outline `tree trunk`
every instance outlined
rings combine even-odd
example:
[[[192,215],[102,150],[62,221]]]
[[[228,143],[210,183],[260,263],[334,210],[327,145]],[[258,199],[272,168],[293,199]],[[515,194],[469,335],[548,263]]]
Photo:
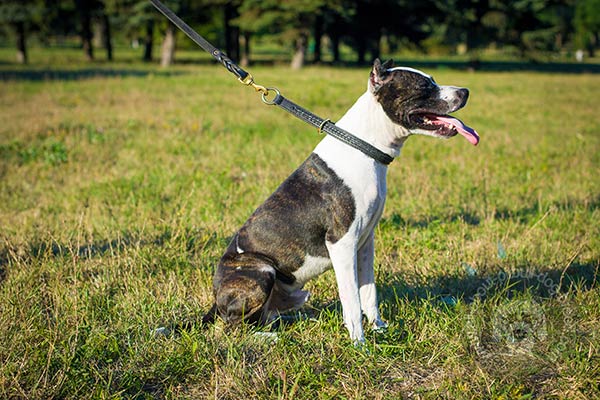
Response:
[[[92,38],[91,19],[90,0],[78,0],[76,3],[79,10],[81,21],[81,34],[82,46],[86,59],[86,60],[90,61],[94,60]]]
[[[555,35],[555,48],[557,51],[561,51],[563,47],[563,34],[564,33],[560,32]]]
[[[24,22],[17,22],[15,25],[17,36],[16,46],[17,48],[17,53],[16,58],[18,63],[23,64],[28,64],[28,59],[26,45],[25,25]]]
[[[144,50],[143,61],[150,62],[152,61],[153,40],[154,30],[154,21],[151,19],[146,22],[146,34],[144,40]]]
[[[239,28],[230,24],[230,21],[238,16],[237,8],[229,2],[227,2],[224,9],[224,18],[225,52],[228,56],[231,59],[235,62],[238,62],[240,58],[239,29]]]
[[[161,66],[166,67],[170,66],[174,60],[176,40],[175,32],[175,26],[169,22],[167,28],[164,39],[162,44],[161,59]]]
[[[373,43],[371,50],[371,60],[375,60],[376,58],[380,58],[381,50],[381,35],[379,34],[374,38]]]
[[[323,33],[323,18],[320,14],[315,18],[314,33],[313,31],[315,43],[314,52],[313,63],[321,63],[322,54],[321,52],[321,48]]]
[[[357,63],[360,65],[365,64],[367,47],[367,42],[364,36],[360,35],[360,36],[356,37],[357,47],[356,49],[357,53]]]
[[[340,50],[339,52],[340,39],[339,35],[335,34],[330,34],[331,45],[331,49],[333,57],[333,62],[337,64],[340,60]]]
[[[102,22],[101,18],[96,21],[92,21],[92,43],[94,47],[94,48],[103,47],[104,43],[102,24]]]
[[[295,51],[291,63],[291,68],[295,70],[300,69],[304,66],[305,60],[306,51],[307,43],[307,38],[306,34],[302,33],[296,38],[295,43]]]
[[[240,63],[242,67],[248,67],[250,63],[250,33],[248,32],[244,32],[242,36],[243,51],[241,57]]]
[[[107,14],[103,13],[102,18],[102,30],[103,46],[105,47],[106,51],[107,60],[112,62],[113,58],[113,52],[112,41],[109,18]]]
[[[598,34],[596,33],[591,33],[590,35],[590,39],[587,46],[588,54],[590,58],[594,58],[595,56],[595,51],[598,44]]]

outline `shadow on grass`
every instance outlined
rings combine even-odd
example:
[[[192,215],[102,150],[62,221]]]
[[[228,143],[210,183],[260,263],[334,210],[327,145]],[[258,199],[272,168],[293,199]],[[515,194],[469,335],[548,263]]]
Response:
[[[500,271],[492,275],[464,274],[464,276],[444,276],[436,278],[424,285],[410,285],[403,281],[400,277],[387,275],[388,280],[380,286],[379,292],[382,300],[396,297],[405,298],[409,300],[426,299],[437,299],[442,303],[451,305],[459,300],[469,303],[477,299],[483,299],[499,294],[503,297],[511,298],[518,294],[528,292],[537,297],[548,298],[567,292],[575,287],[582,290],[589,290],[599,284],[600,260],[593,260],[589,262],[574,262],[564,268],[546,269],[538,266],[524,265],[515,268],[511,266],[511,271]]]
[[[560,73],[575,74],[588,73],[595,74],[600,73],[600,64],[584,63],[552,62],[507,61],[455,61],[433,60],[405,60],[399,59],[395,64],[402,65],[406,64],[417,68],[430,69],[445,68],[450,69],[480,71],[497,72],[529,72]]]
[[[455,303],[459,300],[469,303],[478,298],[482,299],[499,294],[503,297],[510,298],[516,294],[528,292],[537,297],[549,298],[568,291],[575,287],[582,290],[589,290],[597,285],[600,266],[600,259],[583,262],[574,260],[568,266],[549,269],[538,265],[511,265],[511,271],[500,271],[492,275],[480,275],[471,267],[465,267],[465,272],[457,275],[436,277],[424,284],[409,284],[399,275],[380,270],[380,277],[377,283],[380,301],[384,302],[397,297],[415,301],[425,299],[434,301],[441,306]],[[76,247],[51,241],[41,241],[32,243],[25,250],[11,247],[8,241],[4,239],[4,246],[0,246],[0,284],[5,280],[11,260],[25,265],[35,259],[70,257],[76,256],[83,259],[119,254],[130,248],[137,248],[147,246],[164,246],[173,240],[186,242],[181,249],[189,253],[203,249],[207,246],[215,246],[224,249],[231,238],[220,238],[214,233],[208,235],[192,230],[176,234],[167,229],[148,238],[134,232],[129,232],[116,239],[110,240],[101,240]],[[307,312],[313,316],[323,311],[340,309],[339,299],[324,303],[311,301],[312,310]],[[590,201],[581,202],[571,201],[552,205],[569,210],[582,205],[594,211],[600,205],[599,198],[595,198]],[[426,221],[407,222],[403,220],[395,221],[393,216],[387,223],[425,227],[430,223]],[[457,214],[454,219],[477,225],[479,221],[476,216]],[[518,215],[540,214],[536,206],[515,212]],[[515,218],[515,213],[499,213],[499,217]]]
[[[37,259],[73,257],[80,259],[88,259],[106,256],[113,256],[133,248],[139,248],[149,246],[164,246],[181,233],[175,234],[168,229],[149,237],[144,237],[134,232],[128,232],[115,239],[109,240],[100,240],[78,246],[71,244],[59,243],[53,240],[32,242],[24,248],[13,247],[8,240],[4,240],[4,245],[0,247],[0,285],[4,281],[11,261],[15,263],[28,264]],[[184,233],[185,244],[183,250],[189,253],[197,251],[215,243],[224,249],[230,238],[218,238],[214,233],[207,235],[194,230]]]
[[[549,204],[542,205],[536,204],[516,210],[506,208],[496,209],[493,213],[493,219],[505,221],[506,220],[513,220],[519,223],[529,223],[534,220],[543,216],[545,212],[558,211],[564,211],[568,212],[578,209],[584,209],[588,211],[593,212],[600,209],[600,194],[589,199],[568,199],[564,201],[556,201]],[[468,211],[462,211],[443,216],[431,216],[424,219],[419,219],[405,218],[398,213],[394,213],[389,217],[381,219],[381,224],[398,228],[408,227],[415,228],[428,228],[431,224],[441,222],[448,223],[452,223],[460,221],[472,226],[480,225],[481,221],[481,217],[475,213]]]
[[[151,69],[147,70],[137,69],[121,69],[99,68],[63,69],[18,69],[8,69],[0,70],[0,80],[6,81],[13,80],[32,81],[63,80],[67,81],[100,78],[145,77],[149,75],[155,75],[164,77],[181,75],[187,73],[183,71],[169,71],[161,70],[159,71]]]
[[[440,59],[430,59],[424,60],[404,59],[400,57],[392,57],[397,65],[403,65],[417,68],[428,69],[445,69],[494,72],[529,72],[562,73],[574,74],[589,73],[595,74],[600,73],[600,64],[592,63],[558,62],[548,62],[523,60],[507,61],[454,60]],[[347,61],[329,62],[325,61],[317,64],[313,64],[307,63],[308,66],[314,65],[321,66],[330,66],[344,68],[364,68],[370,66],[370,62],[362,63]],[[276,65],[285,66],[289,65],[289,60],[285,58],[266,58],[256,59],[251,62],[251,66],[266,66],[270,67]],[[176,64],[195,65],[218,65],[215,61],[211,59],[179,58]]]
[[[586,63],[551,62],[507,61],[464,61],[442,60],[425,60],[397,59],[396,64],[429,70],[434,69],[445,69],[494,72],[532,72],[578,74],[586,73],[595,74],[600,73],[600,64]],[[60,69],[48,68],[44,69],[32,68],[14,68],[9,67],[0,71],[0,81],[16,80],[29,81],[60,80],[78,80],[96,78],[134,77],[144,77],[149,75],[168,76],[175,76],[187,73],[183,71],[159,70],[150,66],[148,70],[140,69],[114,69],[107,66],[106,68],[94,67],[85,67],[77,69]],[[329,63],[325,62],[317,65],[345,68],[364,68],[368,64],[360,64],[353,62],[345,62]],[[218,65],[213,60],[181,59],[176,64],[183,65]],[[285,65],[277,60],[258,60],[253,64],[264,66]]]

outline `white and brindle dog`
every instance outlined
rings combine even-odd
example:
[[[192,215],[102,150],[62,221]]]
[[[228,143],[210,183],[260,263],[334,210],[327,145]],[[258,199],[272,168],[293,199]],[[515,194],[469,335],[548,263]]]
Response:
[[[374,229],[382,214],[386,196],[386,181],[387,167],[352,147],[326,135],[302,165],[285,180],[278,188],[252,215],[233,237],[215,272],[213,286],[216,302],[203,321],[210,322],[217,314],[228,323],[238,323],[243,320],[254,323],[267,323],[281,312],[299,308],[308,300],[309,292],[302,290],[307,281],[334,267],[345,324],[354,343],[364,343],[362,317],[363,313],[374,330],[387,327],[379,314],[374,277]],[[391,60],[383,64],[375,60],[366,91],[336,124],[393,157],[398,156],[405,141],[410,135],[420,134],[449,139],[459,133],[476,146],[479,138],[476,132],[448,114],[458,110],[466,104],[469,93],[465,88],[437,85],[431,76],[412,68],[394,67]]]

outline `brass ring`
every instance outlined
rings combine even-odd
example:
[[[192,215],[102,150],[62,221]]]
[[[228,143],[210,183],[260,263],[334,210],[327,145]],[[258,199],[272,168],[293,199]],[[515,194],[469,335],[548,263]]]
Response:
[[[262,100],[265,104],[270,105],[274,105],[275,103],[274,101],[279,95],[280,97],[280,92],[277,88],[267,87],[266,90],[266,92],[262,92]],[[271,91],[275,92],[277,94],[276,95],[273,99],[273,100],[268,100],[267,96],[268,96]]]
[[[319,125],[318,129],[318,133],[321,134],[323,133],[322,130],[324,126],[327,122],[332,122],[328,119],[324,119],[326,120],[323,120],[321,124]]]

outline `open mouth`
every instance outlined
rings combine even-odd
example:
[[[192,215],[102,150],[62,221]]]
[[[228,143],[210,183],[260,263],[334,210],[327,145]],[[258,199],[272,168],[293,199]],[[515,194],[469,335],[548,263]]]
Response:
[[[451,137],[460,134],[466,138],[472,145],[477,145],[479,141],[479,136],[474,129],[466,125],[458,119],[447,115],[439,115],[431,113],[421,112],[417,112],[410,115],[411,122],[417,125],[418,128],[426,130],[443,137]]]

